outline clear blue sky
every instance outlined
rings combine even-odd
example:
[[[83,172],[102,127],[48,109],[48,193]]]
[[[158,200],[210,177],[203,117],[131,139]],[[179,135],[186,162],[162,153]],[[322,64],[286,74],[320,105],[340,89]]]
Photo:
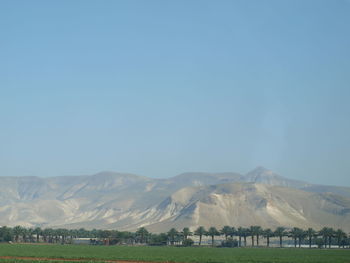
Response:
[[[27,175],[48,176],[91,174],[106,170],[134,173],[152,177],[167,177],[188,171],[218,172],[231,171],[245,173],[259,165],[265,166],[287,177],[325,184],[350,185],[350,1],[294,1],[162,1],[31,1],[1,0],[0,8],[0,176],[23,176]]]

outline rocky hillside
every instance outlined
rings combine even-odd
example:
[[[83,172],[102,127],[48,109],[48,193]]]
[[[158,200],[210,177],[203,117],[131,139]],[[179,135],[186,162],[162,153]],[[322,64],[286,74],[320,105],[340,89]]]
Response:
[[[167,179],[156,179],[127,174],[105,172],[89,176],[70,176],[41,178],[35,177],[0,177],[0,225],[12,226],[16,225],[49,227],[86,228],[100,228],[133,230],[143,225],[153,231],[165,231],[172,227],[181,228],[188,226],[194,228],[199,225],[220,227],[224,225],[241,226],[260,225],[266,227],[287,226],[312,227],[319,228],[323,226],[341,227],[350,232],[350,188],[344,187],[315,185],[300,181],[287,179],[264,168],[259,167],[245,175],[234,173],[186,173]]]

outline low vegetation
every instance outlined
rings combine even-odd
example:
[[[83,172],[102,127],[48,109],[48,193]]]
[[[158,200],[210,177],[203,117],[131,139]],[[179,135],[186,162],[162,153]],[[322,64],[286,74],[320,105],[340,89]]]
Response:
[[[85,262],[109,260],[130,260],[160,262],[215,263],[243,263],[254,262],[265,263],[269,262],[280,263],[330,263],[345,263],[349,262],[350,254],[350,250],[346,249],[299,249],[244,248],[236,249],[222,248],[202,247],[148,246],[91,246],[46,244],[42,245],[30,244],[0,244],[0,256],[51,258],[81,259]],[[13,261],[7,259],[8,262],[15,262]]]

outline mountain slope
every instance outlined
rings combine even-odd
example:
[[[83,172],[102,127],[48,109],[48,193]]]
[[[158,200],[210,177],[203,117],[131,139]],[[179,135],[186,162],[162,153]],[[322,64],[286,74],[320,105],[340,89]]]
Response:
[[[273,227],[280,226],[341,226],[345,229],[349,229],[349,210],[350,188],[342,187],[313,185],[308,183],[284,178],[261,166],[245,175],[234,173],[187,173],[166,179],[155,179],[129,174],[106,172],[88,176],[70,176],[45,178],[31,177],[0,177],[0,184],[4,187],[0,188],[0,225],[12,226],[16,225],[49,227],[88,228],[108,228],[133,230],[143,225],[154,231],[164,231],[172,227],[181,228],[185,226],[195,227],[199,225],[219,227],[226,224],[237,226],[259,225]]]
[[[229,184],[190,188],[185,188],[180,190],[164,201],[150,213],[155,214],[159,213],[157,219],[148,228],[155,231],[160,230],[164,231],[169,228],[175,226],[180,229],[186,226],[194,228],[200,225],[207,227],[214,226],[221,227],[225,225],[240,226],[246,226],[257,225],[274,228],[278,226],[283,226],[290,227],[295,226],[303,228],[308,227],[320,228],[324,226],[341,227],[346,230],[350,230],[350,199],[340,196],[332,194],[324,194],[312,193],[285,187],[280,187],[251,183],[231,183]],[[159,215],[163,214],[163,218]]]

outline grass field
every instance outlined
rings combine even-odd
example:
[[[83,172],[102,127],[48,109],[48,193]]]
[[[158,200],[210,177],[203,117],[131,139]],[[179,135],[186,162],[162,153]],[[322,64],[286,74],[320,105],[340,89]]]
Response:
[[[276,248],[272,249],[260,248],[234,248],[184,247],[149,247],[105,246],[64,245],[41,245],[19,244],[0,244],[0,256],[56,258],[81,259],[88,261],[92,259],[97,260],[132,260],[162,262],[169,262],[226,263],[259,263],[314,263],[350,263],[350,250],[342,249],[323,250],[317,249],[280,249]],[[7,259],[1,259],[0,262],[22,262],[21,260]]]

